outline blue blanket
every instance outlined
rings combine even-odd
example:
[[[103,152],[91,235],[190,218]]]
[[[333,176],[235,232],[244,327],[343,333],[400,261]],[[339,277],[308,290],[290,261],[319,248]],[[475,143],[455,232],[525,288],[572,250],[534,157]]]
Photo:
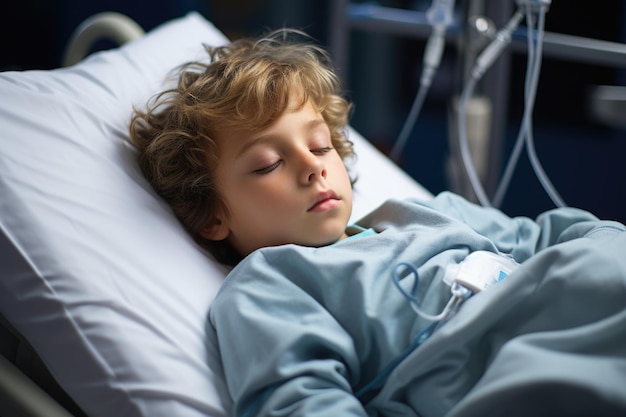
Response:
[[[585,211],[568,208],[551,210],[534,219],[507,217],[497,210],[480,207],[450,193],[443,193],[431,201],[389,201],[358,223],[376,229],[376,235],[342,241],[328,247],[309,248],[292,245],[264,249],[251,254],[229,274],[210,311],[208,325],[208,351],[214,366],[222,370],[224,397],[231,402],[230,414],[240,416],[290,415],[297,416],[466,416],[608,415],[626,415],[626,235],[623,224],[600,220]],[[407,349],[429,322],[418,316],[392,281],[393,268],[403,261],[415,266],[419,278],[414,294],[422,310],[435,314],[443,309],[450,297],[450,288],[443,280],[447,266],[460,263],[471,253],[479,250],[511,255],[520,265],[507,279],[464,301],[457,313],[407,356]],[[403,358],[376,392],[364,399],[354,395],[399,358]],[[399,282],[408,292],[413,288],[415,274],[405,273]]]

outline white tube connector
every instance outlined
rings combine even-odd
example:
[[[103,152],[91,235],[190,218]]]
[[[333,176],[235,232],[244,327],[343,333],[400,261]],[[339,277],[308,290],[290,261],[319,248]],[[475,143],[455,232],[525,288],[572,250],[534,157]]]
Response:
[[[513,32],[519,25],[524,16],[524,15],[519,9],[509,21],[505,27],[498,31],[494,39],[477,58],[477,61],[472,71],[472,75],[475,79],[479,80],[482,76],[491,66],[500,55],[503,50],[510,44]]]

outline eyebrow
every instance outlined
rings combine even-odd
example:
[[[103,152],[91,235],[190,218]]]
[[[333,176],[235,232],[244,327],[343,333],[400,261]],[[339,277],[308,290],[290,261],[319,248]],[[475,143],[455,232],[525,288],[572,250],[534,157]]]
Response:
[[[266,134],[255,137],[241,147],[241,149],[237,152],[237,156],[244,154],[248,150],[253,147],[276,136],[277,135],[271,134]],[[309,121],[304,124],[304,130],[310,131],[315,129],[321,125],[326,125],[326,120],[320,117]]]

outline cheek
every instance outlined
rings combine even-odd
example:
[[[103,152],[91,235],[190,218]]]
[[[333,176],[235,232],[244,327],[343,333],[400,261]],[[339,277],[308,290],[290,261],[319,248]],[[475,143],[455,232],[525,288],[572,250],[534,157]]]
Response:
[[[294,194],[293,190],[285,184],[278,182],[268,181],[266,182],[259,182],[239,188],[240,193],[237,193],[237,202],[242,208],[242,210],[254,215],[261,211],[267,216],[283,211],[294,204]]]
[[[350,178],[344,163],[343,162],[338,156],[337,158],[333,163],[333,171],[337,177],[341,177],[342,181],[346,181],[350,184]]]
[[[235,233],[242,236],[251,235],[270,236],[277,228],[281,229],[284,222],[291,218],[291,214],[294,210],[294,207],[289,199],[266,192],[261,194],[257,191],[233,203],[236,208],[232,210],[230,219],[232,228]]]

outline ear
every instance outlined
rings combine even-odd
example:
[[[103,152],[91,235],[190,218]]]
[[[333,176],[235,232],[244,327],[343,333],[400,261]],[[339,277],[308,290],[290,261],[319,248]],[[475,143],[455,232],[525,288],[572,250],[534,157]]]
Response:
[[[221,218],[216,218],[213,222],[208,224],[200,231],[200,235],[205,238],[211,240],[218,241],[223,240],[227,238],[230,232],[227,222],[223,222]]]

